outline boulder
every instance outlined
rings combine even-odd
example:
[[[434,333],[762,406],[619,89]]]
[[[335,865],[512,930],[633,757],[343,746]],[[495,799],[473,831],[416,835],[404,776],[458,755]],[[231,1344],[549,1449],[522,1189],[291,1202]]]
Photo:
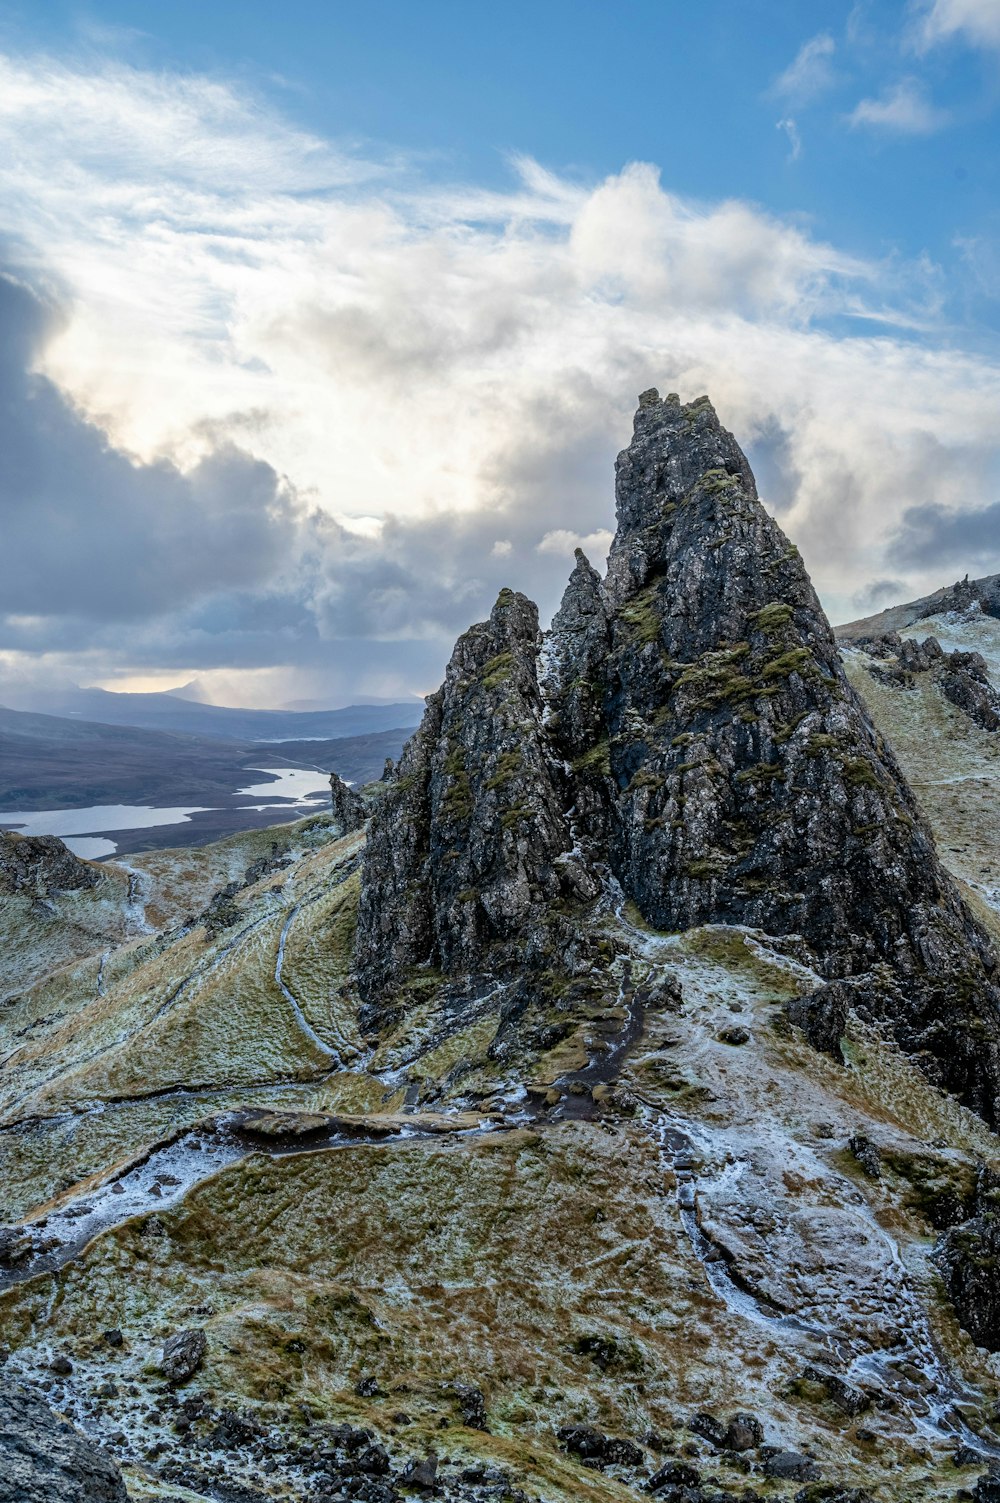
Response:
[[[127,1503],[126,1488],[114,1460],[54,1411],[41,1398],[23,1388],[5,1385],[0,1392],[0,1503]]]

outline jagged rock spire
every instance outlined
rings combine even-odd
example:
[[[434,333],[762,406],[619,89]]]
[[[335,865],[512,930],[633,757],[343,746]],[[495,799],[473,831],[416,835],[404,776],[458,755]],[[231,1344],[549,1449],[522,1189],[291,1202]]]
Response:
[[[416,966],[510,974],[542,962],[573,970],[588,920],[579,906],[597,895],[597,873],[607,868],[650,923],[671,931],[711,922],[750,924],[775,935],[804,935],[822,972],[833,978],[874,972],[883,979],[865,992],[928,1071],[994,1123],[1000,1113],[1000,1004],[993,951],[938,861],[933,840],[899,768],[844,675],[832,633],[797,551],[760,504],[749,464],[705,397],[689,405],[649,390],[641,396],[632,441],[617,460],[617,530],[603,583],[580,552],[543,656],[546,705],[539,685],[537,612],[523,596],[503,591],[489,620],[465,633],[371,827],[360,906],[358,971],[365,996],[375,997]],[[572,922],[563,921],[566,903],[578,905]]]
[[[471,627],[457,642],[441,689],[431,697],[421,726],[404,751],[395,784],[377,808],[370,827],[359,916],[358,971],[363,992],[370,997],[417,965],[448,972],[475,973],[488,963],[499,970],[547,958],[551,905],[574,893],[593,897],[597,887],[574,855],[562,772],[549,760],[537,671],[539,640],[537,608],[524,595],[502,589],[488,621]]]
[[[761,506],[747,461],[706,397],[687,406],[647,391],[640,400],[632,442],[617,460],[618,527],[603,588],[611,636],[600,689],[604,714],[587,747],[567,705],[555,733],[581,769],[605,767],[608,854],[614,875],[650,922],[669,931],[709,922],[735,922],[807,938],[825,972],[834,977],[891,965],[906,1001],[889,1004],[901,1044],[933,1061],[928,1068],[994,1121],[1000,1073],[1000,1007],[992,950],[937,859],[932,837],[892,753],[879,736],[844,674],[832,633],[797,551]],[[564,658],[571,642],[557,621],[550,655]]]

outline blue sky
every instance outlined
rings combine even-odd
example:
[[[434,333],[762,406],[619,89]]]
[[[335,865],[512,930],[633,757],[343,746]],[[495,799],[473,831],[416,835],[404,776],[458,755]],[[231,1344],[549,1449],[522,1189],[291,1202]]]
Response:
[[[107,3],[91,7],[37,0],[0,8],[13,45],[62,52],[76,45],[112,49],[140,64],[241,78],[311,130],[333,139],[359,140],[420,156],[426,174],[500,184],[511,152],[533,156],[554,170],[592,180],[635,160],[657,162],[674,192],[709,199],[744,196],[783,214],[806,216],[817,233],[866,256],[929,256],[962,285],[954,315],[996,320],[996,304],[963,269],[963,244],[1000,229],[1000,84],[995,51],[973,44],[968,27],[944,31],[932,47],[922,37],[923,8],[909,4],[806,0],[631,0],[509,0],[488,7],[455,0],[370,0],[364,7],[335,0],[211,0],[171,0],[170,4]],[[902,83],[926,110],[879,125],[849,123],[864,100],[884,101]],[[794,122],[800,147],[795,149],[780,121]]]
[[[198,674],[220,695],[260,701],[428,689],[454,632],[486,608],[498,583],[519,583],[551,610],[575,540],[599,556],[611,525],[610,467],[637,390],[650,381],[693,397],[706,385],[755,462],[763,496],[801,547],[833,616],[845,617],[962,572],[1000,568],[997,520],[1000,266],[1000,0],[915,0],[911,3],[591,3],[268,3],[34,3],[0,5],[0,241],[19,296],[35,300],[28,364],[12,373],[28,431],[43,377],[64,406],[69,469],[6,499],[25,518],[64,509],[71,533],[95,537],[95,598],[58,612],[24,598],[0,626],[0,675],[153,683]],[[121,461],[119,511],[102,509],[108,481],[80,468],[83,418]],[[114,588],[153,548],[164,564],[147,591]],[[183,560],[201,525],[220,562],[208,579]],[[25,559],[24,580],[54,578],[68,562],[43,552]],[[258,504],[251,522],[226,485],[244,485],[251,465]],[[164,531],[163,470],[178,520]]]

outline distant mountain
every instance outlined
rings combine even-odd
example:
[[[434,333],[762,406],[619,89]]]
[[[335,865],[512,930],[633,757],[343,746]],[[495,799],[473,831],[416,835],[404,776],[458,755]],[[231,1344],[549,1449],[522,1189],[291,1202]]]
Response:
[[[964,579],[911,602],[888,607],[873,615],[836,627],[835,634],[839,640],[848,641],[867,639],[894,632],[900,633],[919,621],[956,611],[966,611],[977,605],[984,615],[1000,618],[1000,573],[975,580]]]
[[[163,693],[118,693],[96,688],[68,690],[38,697],[31,707],[49,715],[80,718],[93,722],[240,741],[274,741],[352,737],[416,726],[424,708],[420,701],[343,707],[338,709],[306,712],[253,710],[211,705],[186,697],[189,685],[180,690]]]

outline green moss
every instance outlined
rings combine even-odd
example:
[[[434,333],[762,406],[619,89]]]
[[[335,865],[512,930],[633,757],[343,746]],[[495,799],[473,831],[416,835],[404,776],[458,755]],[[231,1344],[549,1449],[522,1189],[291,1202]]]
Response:
[[[700,857],[683,864],[681,868],[683,875],[697,879],[703,880],[722,875],[727,870],[728,862],[724,856],[718,855]]]
[[[780,764],[766,764],[760,763],[736,775],[736,781],[741,783],[752,782],[758,782],[785,781],[786,775]]]
[[[659,640],[662,622],[659,612],[656,608],[657,591],[655,585],[648,587],[633,599],[621,612],[621,618],[625,623],[631,635],[643,646]]]
[[[805,747],[806,754],[811,757],[816,757],[827,751],[836,750],[839,744],[838,740],[835,736],[824,733],[812,733],[807,739]]]
[[[789,740],[806,716],[807,712],[803,711],[788,721],[777,727],[772,735],[776,744],[783,744]]]
[[[677,748],[687,746],[693,739],[692,733],[688,732],[684,732],[672,738],[671,746]]]
[[[498,654],[487,661],[482,670],[482,680],[483,686],[487,691],[492,690],[509,680],[513,663],[513,655],[507,651]]]
[[[462,747],[455,744],[450,751],[444,763],[444,771],[451,780],[449,786],[441,800],[441,811],[445,816],[464,821],[471,816],[473,804],[470,782],[465,767],[465,757]]]
[[[665,779],[662,774],[642,768],[633,777],[630,784],[630,790],[636,791],[645,787],[654,790],[664,786]]]
[[[813,654],[806,648],[794,648],[763,664],[759,677],[765,681],[778,677],[787,677],[794,673],[802,673],[813,665]]]
[[[780,601],[775,601],[770,603],[750,617],[754,626],[759,630],[769,633],[778,631],[787,625],[792,620],[792,609],[787,603]]]
[[[575,772],[591,772],[602,773],[609,776],[611,771],[610,764],[610,749],[608,739],[603,739],[575,759],[572,765]]]
[[[868,787],[878,790],[882,785],[872,766],[867,760],[860,758],[846,758],[843,764],[843,781],[850,788]]]
[[[530,820],[533,812],[527,806],[517,805],[506,811],[501,817],[501,826],[506,830],[512,829],[522,822]]]
[[[685,688],[698,697],[698,708],[710,709],[721,703],[749,696],[753,691],[752,685],[737,667],[750,651],[748,643],[739,643],[733,647],[705,654],[682,673],[677,681],[676,688]]]
[[[492,777],[487,780],[486,787],[492,791],[506,785],[521,769],[524,764],[519,750],[513,750],[502,754],[498,762],[496,771]]]

